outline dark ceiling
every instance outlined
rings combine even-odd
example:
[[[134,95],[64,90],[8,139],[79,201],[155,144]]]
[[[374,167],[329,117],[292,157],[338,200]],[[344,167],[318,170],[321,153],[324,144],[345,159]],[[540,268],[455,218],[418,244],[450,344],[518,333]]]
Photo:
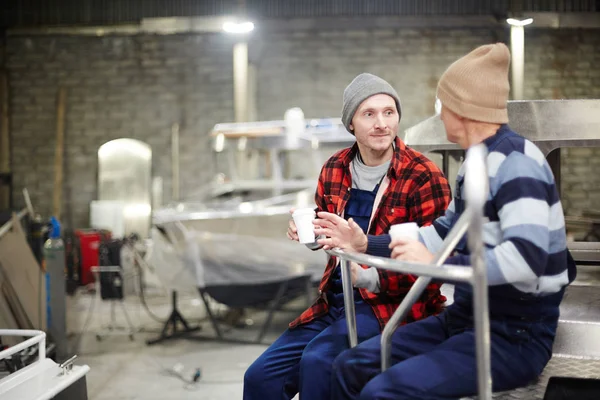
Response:
[[[570,1],[558,0],[501,0],[497,1],[485,0],[245,0],[54,0],[0,0],[0,27],[30,27],[68,25],[107,25],[139,22],[142,18],[185,16],[202,16],[236,14],[245,9],[248,14],[255,18],[285,18],[357,16],[490,15],[502,16],[509,12],[600,12],[600,0],[574,0]]]

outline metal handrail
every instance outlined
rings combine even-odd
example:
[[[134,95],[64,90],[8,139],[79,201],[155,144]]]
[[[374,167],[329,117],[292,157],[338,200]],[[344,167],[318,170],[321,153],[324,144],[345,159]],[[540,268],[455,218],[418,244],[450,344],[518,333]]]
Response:
[[[349,344],[351,348],[356,346],[358,344],[354,297],[354,292],[351,277],[351,271],[350,258],[340,257],[341,261],[340,263],[343,291],[345,314],[347,323]],[[338,257],[340,252],[336,250],[331,250],[330,253],[333,254],[337,253]]]
[[[460,282],[467,282],[473,286],[473,296],[478,384],[478,396],[480,400],[491,399],[491,376],[490,343],[487,276],[484,257],[483,230],[483,211],[488,193],[488,183],[486,163],[487,150],[483,143],[469,148],[465,162],[465,174],[464,188],[466,208],[443,242],[442,248],[436,253],[433,265],[405,262],[361,254],[348,252],[338,249],[328,250],[329,255],[340,257],[345,307],[350,347],[354,347],[357,343],[356,321],[350,269],[350,261],[378,268],[420,276],[403,300],[384,329],[381,341],[382,371],[390,367],[391,347],[391,337],[401,321],[429,283],[432,278]],[[468,231],[468,246],[470,251],[472,268],[447,265],[442,265],[463,236]]]
[[[39,361],[40,361],[46,358],[46,333],[42,331],[36,330],[1,329],[0,330],[0,336],[13,336],[30,337],[30,338],[6,349],[0,352],[0,360],[7,358],[36,344],[38,344]]]
[[[33,218],[34,216],[34,211],[28,191],[25,187],[23,190],[23,195],[26,203],[26,207],[19,211],[16,215],[19,221],[27,215]],[[13,224],[13,220],[12,218],[5,223],[5,224],[0,227],[0,239],[8,232],[12,229]]]

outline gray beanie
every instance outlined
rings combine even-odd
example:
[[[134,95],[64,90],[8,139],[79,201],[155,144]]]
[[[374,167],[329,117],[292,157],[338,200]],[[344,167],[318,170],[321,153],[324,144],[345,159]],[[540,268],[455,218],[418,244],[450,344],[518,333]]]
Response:
[[[367,73],[362,73],[355,78],[345,89],[343,95],[342,122],[346,128],[350,133],[354,134],[350,128],[353,117],[357,109],[363,101],[372,96],[378,94],[386,94],[390,96],[395,100],[398,113],[401,115],[401,108],[399,96],[391,85],[380,77]]]

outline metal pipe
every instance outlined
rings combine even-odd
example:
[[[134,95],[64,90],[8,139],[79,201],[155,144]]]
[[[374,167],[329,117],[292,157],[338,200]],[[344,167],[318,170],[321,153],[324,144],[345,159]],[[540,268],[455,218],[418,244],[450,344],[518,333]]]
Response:
[[[247,117],[248,121],[256,121],[258,118],[257,103],[258,105],[258,77],[257,68],[253,63],[248,63],[247,93]]]
[[[23,191],[22,191],[26,205],[26,209],[28,210],[30,218],[34,218],[35,215],[34,210],[29,193],[27,188],[23,188]]]
[[[172,126],[171,134],[172,166],[172,201],[179,201],[180,197],[180,175],[179,146],[179,126],[176,122]]]
[[[472,278],[472,273],[471,269],[460,266],[446,265],[439,267],[418,263],[393,260],[392,259],[355,253],[347,253],[338,249],[327,250],[330,255],[336,256],[349,261],[353,261],[357,263],[397,272],[422,276],[426,276],[442,280],[451,281],[470,282]]]
[[[351,279],[351,263],[347,260],[341,259],[340,265],[342,278],[344,302],[345,314],[347,322],[349,345],[351,349],[357,345],[357,331],[354,298],[354,291]]]
[[[0,238],[1,238],[8,232],[9,232],[13,225],[13,219],[8,220],[1,228],[0,226]],[[24,216],[28,214],[28,212],[27,208],[24,208],[16,214],[18,219],[21,220]]]
[[[66,88],[60,87],[58,93],[56,112],[56,140],[55,147],[53,193],[53,203],[52,214],[60,221],[62,214],[63,196],[64,172],[64,145],[66,117]]]
[[[234,85],[234,104],[235,122],[248,122],[248,46],[247,42],[239,42],[234,45],[233,52],[233,63]]]
[[[7,358],[27,348],[39,343],[39,360],[46,359],[46,344],[45,346],[46,333],[42,331],[36,330],[5,329],[7,330],[0,330],[0,336],[30,336],[30,338],[13,346],[12,346],[5,350],[0,352],[0,360]]]
[[[391,343],[392,335],[405,317],[412,306],[417,300],[430,282],[432,278],[422,276],[418,278],[402,301],[398,308],[385,326],[381,338],[381,364],[382,372],[388,369],[391,365]],[[459,217],[459,219],[444,241],[442,249],[437,253],[434,260],[434,264],[438,267],[442,266],[444,261],[447,259],[468,229],[471,216],[465,213]]]
[[[512,92],[512,100],[519,100],[523,99],[523,87],[524,65],[524,26],[511,26],[511,38],[510,42],[511,54],[511,64],[512,80],[511,84]]]
[[[488,184],[486,160],[487,149],[483,143],[469,149],[465,163],[467,164],[464,189],[467,208],[472,220],[468,231],[468,243],[473,273],[473,302],[478,390],[478,399],[487,400],[492,400],[491,358],[490,353],[490,338],[487,271],[485,260],[485,249],[483,241],[483,213],[488,194]]]

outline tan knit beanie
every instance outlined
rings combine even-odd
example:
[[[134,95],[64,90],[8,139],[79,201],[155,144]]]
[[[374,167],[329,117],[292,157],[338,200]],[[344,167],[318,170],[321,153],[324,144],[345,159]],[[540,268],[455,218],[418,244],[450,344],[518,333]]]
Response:
[[[510,89],[508,75],[510,60],[510,51],[502,42],[479,47],[450,65],[439,80],[437,91],[437,96],[443,105],[460,116],[473,120],[499,124],[508,123],[507,103]]]

